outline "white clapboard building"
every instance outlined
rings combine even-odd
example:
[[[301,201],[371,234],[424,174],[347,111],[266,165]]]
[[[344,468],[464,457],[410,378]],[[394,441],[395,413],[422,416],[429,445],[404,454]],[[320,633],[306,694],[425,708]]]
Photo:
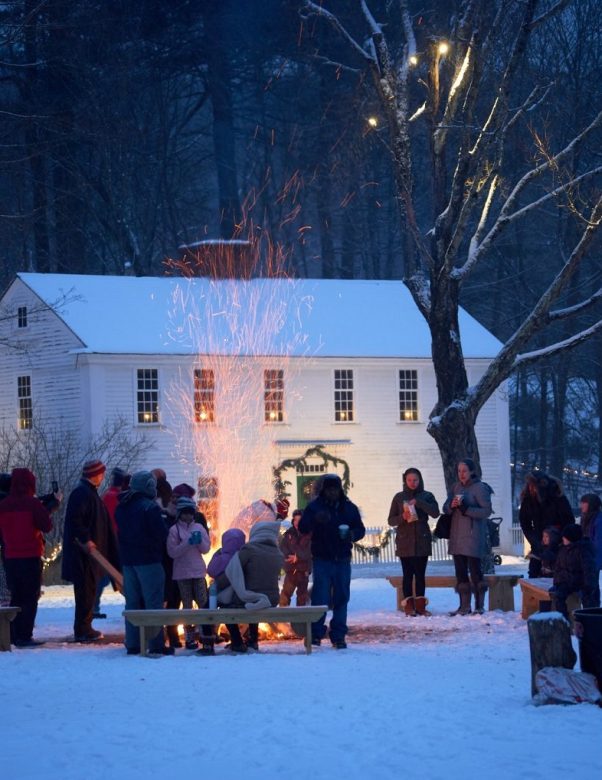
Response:
[[[443,502],[445,493],[439,450],[425,429],[436,398],[436,383],[430,355],[430,333],[404,285],[398,281],[269,279],[149,278],[19,273],[1,298],[0,427],[25,430],[33,423],[76,431],[83,443],[91,441],[111,421],[119,420],[131,437],[143,435],[150,446],[136,468],[163,467],[172,486],[184,481],[196,486],[208,512],[226,528],[242,506],[258,498],[272,499],[274,474],[284,483],[293,505],[305,505],[310,482],[324,470],[350,476],[350,498],[360,506],[367,527],[386,526],[391,497],[400,488],[403,469],[414,465],[422,471],[426,486]],[[503,517],[502,549],[512,551],[508,401],[503,387],[485,405],[478,418],[477,431],[484,477],[494,488],[494,512]],[[475,320],[462,311],[460,322],[469,381],[477,380],[501,344]]]

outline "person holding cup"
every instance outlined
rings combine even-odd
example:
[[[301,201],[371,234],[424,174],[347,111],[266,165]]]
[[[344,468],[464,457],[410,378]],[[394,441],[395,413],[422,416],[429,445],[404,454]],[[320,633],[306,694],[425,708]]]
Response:
[[[483,578],[481,558],[487,551],[487,520],[492,512],[491,498],[492,488],[481,480],[475,462],[469,458],[464,458],[457,465],[458,482],[453,485],[442,511],[452,515],[451,530],[448,550],[453,557],[457,584],[456,589],[460,598],[460,605],[451,615],[467,615],[471,613],[471,583],[475,598],[475,613],[483,614],[485,595],[487,588]]]
[[[396,528],[396,553],[400,559],[403,573],[402,589],[404,598],[402,602],[406,616],[428,615],[427,606],[428,600],[425,596],[425,575],[428,559],[432,550],[432,539],[428,521],[429,516],[435,518],[440,514],[436,498],[424,489],[423,479],[420,470],[412,467],[403,472],[403,490],[393,497],[388,519],[388,525]]]
[[[347,606],[350,596],[351,564],[352,544],[365,536],[365,530],[358,507],[345,496],[340,477],[335,474],[327,474],[320,478],[319,494],[309,503],[303,512],[298,528],[301,534],[312,533],[311,548],[313,563],[313,583],[311,605],[332,605],[332,619],[329,625],[329,638],[334,648],[344,650],[347,646],[345,638],[347,633]],[[324,616],[312,624],[312,644],[319,646],[327,631]]]

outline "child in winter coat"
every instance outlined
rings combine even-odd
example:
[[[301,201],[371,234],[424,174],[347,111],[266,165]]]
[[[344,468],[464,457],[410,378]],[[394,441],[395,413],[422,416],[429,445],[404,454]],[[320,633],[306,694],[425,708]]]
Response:
[[[299,522],[302,516],[301,510],[297,509],[292,513],[292,525],[282,536],[279,543],[280,550],[284,556],[284,566],[285,576],[283,586],[281,591],[279,605],[286,606],[290,604],[293,593],[297,592],[296,602],[297,606],[305,606],[308,601],[308,585],[312,562],[311,549],[311,534],[301,534],[298,530]]]
[[[590,540],[583,537],[581,526],[576,524],[569,524],[562,530],[562,545],[559,551],[554,570],[553,586],[549,591],[555,602],[556,607],[568,620],[568,612],[566,602],[569,595],[576,592],[580,593],[583,607],[586,608],[595,606],[595,598],[598,574],[595,564],[594,549]]]
[[[184,608],[191,609],[194,601],[199,609],[207,605],[207,588],[205,579],[206,567],[202,555],[210,550],[209,537],[204,527],[195,521],[196,503],[188,497],[180,497],[176,504],[176,523],[170,528],[167,540],[167,550],[173,561],[173,578],[177,583]],[[196,650],[197,644],[192,626],[185,626],[186,648]]]
[[[218,603],[224,606],[223,602],[220,602],[220,598],[230,587],[230,582],[225,572],[228,565],[235,554],[242,548],[245,543],[245,534],[240,528],[229,528],[222,536],[222,547],[215,552],[208,565],[207,571],[210,577],[212,577],[217,586],[218,596]],[[226,627],[230,630],[229,626]]]
[[[547,527],[542,534],[542,543],[537,553],[532,551],[526,556],[529,560],[535,558],[541,562],[541,567],[540,576],[544,578],[552,578],[554,575],[554,568],[558,555],[561,537],[560,532],[554,527]]]

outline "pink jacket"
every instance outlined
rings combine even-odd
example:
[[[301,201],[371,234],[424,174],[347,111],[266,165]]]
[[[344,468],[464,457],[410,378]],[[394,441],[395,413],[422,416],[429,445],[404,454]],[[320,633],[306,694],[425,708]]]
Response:
[[[177,580],[203,578],[206,573],[206,566],[202,554],[208,552],[210,548],[210,542],[207,532],[201,524],[192,522],[190,525],[178,520],[170,529],[167,540],[167,552],[174,559],[173,570],[173,579]],[[196,545],[191,545],[187,542],[191,534],[196,531],[201,532],[202,542]]]

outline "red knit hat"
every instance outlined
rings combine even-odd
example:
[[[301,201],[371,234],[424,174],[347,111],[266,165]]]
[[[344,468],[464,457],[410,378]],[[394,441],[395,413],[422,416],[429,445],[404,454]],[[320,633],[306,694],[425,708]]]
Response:
[[[182,497],[192,498],[195,494],[195,489],[187,483],[181,483],[173,488],[173,492],[172,495],[178,497]]]
[[[106,466],[99,460],[92,460],[84,463],[82,471],[82,477],[86,479],[90,479],[106,472]]]

